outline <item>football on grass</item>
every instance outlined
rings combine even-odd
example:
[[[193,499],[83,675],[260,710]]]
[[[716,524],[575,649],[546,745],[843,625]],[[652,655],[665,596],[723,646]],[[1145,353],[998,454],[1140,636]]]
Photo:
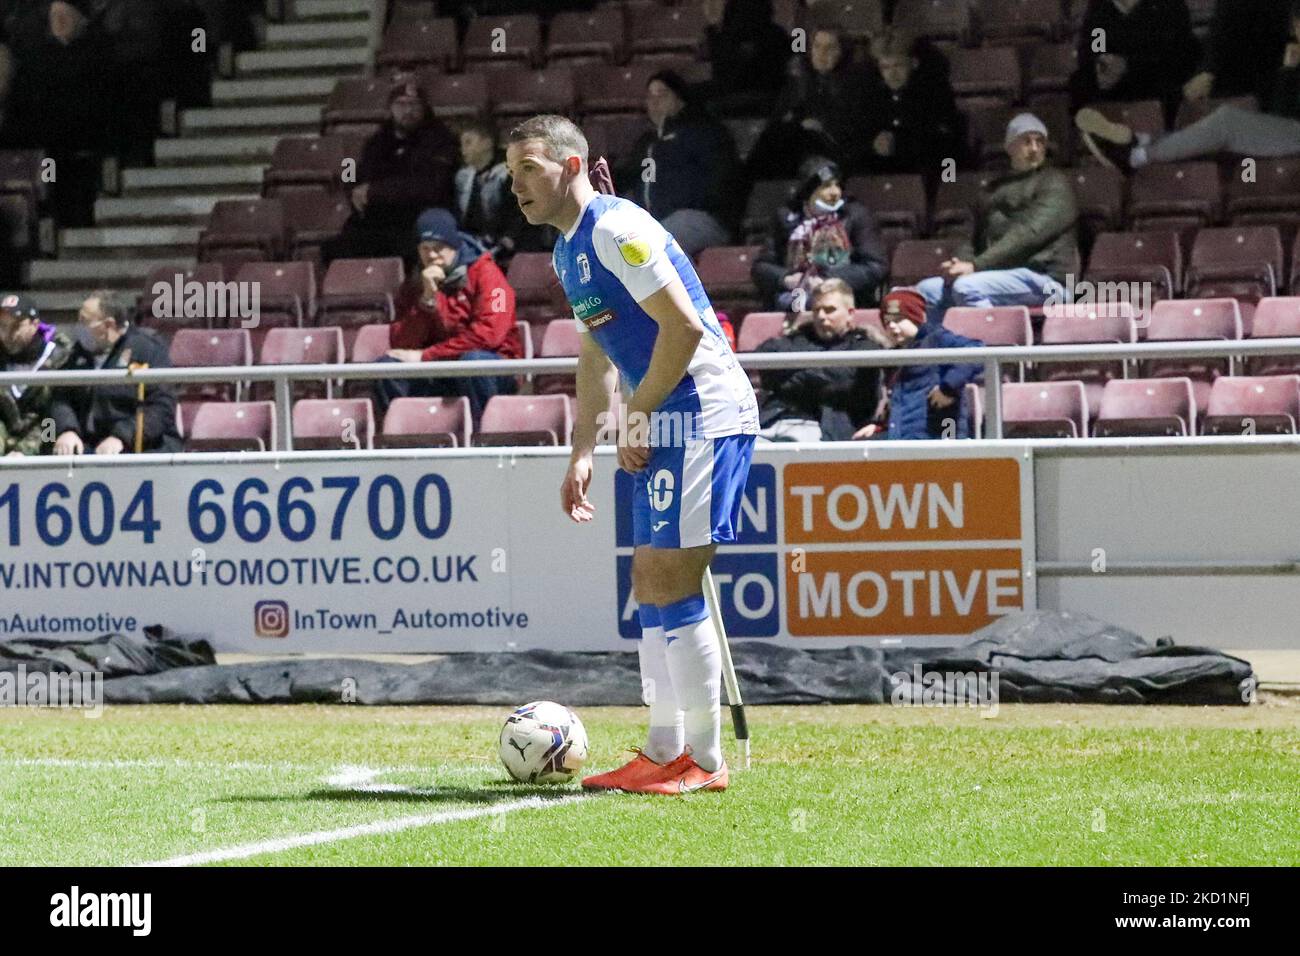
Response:
[[[576,714],[563,705],[548,701],[539,701],[524,705],[509,715],[499,737],[499,754],[507,770],[515,780],[526,783],[558,784],[569,782],[577,776],[587,757],[588,744],[585,728]]]

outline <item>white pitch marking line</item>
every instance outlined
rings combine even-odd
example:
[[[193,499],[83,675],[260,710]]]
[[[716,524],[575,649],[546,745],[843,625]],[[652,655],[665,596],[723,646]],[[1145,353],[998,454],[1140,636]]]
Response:
[[[274,763],[203,761],[194,761],[182,759],[111,759],[53,758],[22,758],[0,757],[0,766],[39,767],[60,767],[94,769],[137,769],[141,768],[164,769],[170,768],[187,769],[220,769],[265,772],[291,771],[318,772],[329,764]],[[416,766],[411,765],[373,767],[375,773],[438,773],[446,771],[447,765]]]
[[[319,845],[366,836],[383,835],[410,829],[509,813],[521,810],[559,806],[586,799],[582,794],[551,799],[535,797],[490,806],[416,815],[262,841],[157,861],[135,864],[142,867],[177,867],[240,859],[307,846]]]

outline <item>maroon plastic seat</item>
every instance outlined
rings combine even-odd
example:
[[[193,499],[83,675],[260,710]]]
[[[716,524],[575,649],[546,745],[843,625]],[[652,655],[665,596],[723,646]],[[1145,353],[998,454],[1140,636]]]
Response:
[[[344,346],[342,329],[336,326],[322,326],[309,328],[276,328],[269,330],[262,345],[259,360],[260,365],[337,364],[344,362]],[[326,397],[329,397],[330,382],[326,380],[325,385]]]
[[[1188,162],[1184,163],[1150,164],[1137,169],[1130,178],[1128,216],[1134,230],[1185,229],[1211,224],[1217,217],[1222,203],[1218,166],[1212,162]]]
[[[882,239],[888,245],[895,245],[900,240],[915,238],[925,233],[927,226],[927,205],[924,183],[920,175],[880,175],[851,177],[844,185],[846,194],[862,201],[872,213]]]
[[[1072,380],[1005,384],[1002,389],[1003,438],[1034,438],[1038,437],[1087,438],[1088,432],[1089,408],[1083,383]]]
[[[890,268],[890,283],[894,286],[913,286],[926,278],[938,275],[941,263],[953,257],[962,240],[954,237],[951,238],[903,240],[894,248]]]
[[[320,137],[284,137],[278,140],[272,155],[271,165],[264,174],[264,193],[269,197],[279,197],[289,192],[303,190],[339,190],[342,186],[343,162],[348,159],[359,161],[364,138],[358,133],[339,133]]]
[[[293,447],[298,450],[333,449],[364,450],[372,449],[375,427],[372,401],[367,398],[347,399],[303,399],[294,403],[292,410]]]
[[[951,84],[955,95],[965,107],[1008,105],[1019,101],[1021,93],[1021,67],[1015,48],[1008,46],[989,46],[975,49],[954,49],[949,55]]]
[[[582,125],[589,144],[590,157],[604,156],[612,166],[629,157],[641,135],[652,128],[644,115],[629,116],[621,115],[604,115],[586,118]],[[615,183],[616,188],[621,184]]]
[[[1028,40],[1051,40],[1063,35],[1065,30],[1060,0],[980,0],[978,7],[978,16],[983,43],[1022,43]]]
[[[385,356],[391,347],[390,337],[391,327],[386,324],[371,324],[344,331],[344,343],[349,363],[375,363]],[[343,384],[343,397],[366,397],[372,395],[375,386],[373,379],[344,379]]]
[[[501,117],[530,115],[542,113],[565,115],[573,112],[576,100],[573,70],[565,65],[541,69],[504,69],[492,71],[489,77],[489,97],[494,115]]]
[[[698,56],[706,26],[702,6],[648,6],[627,8],[627,39],[629,52],[635,57],[659,57],[679,55]]]
[[[382,448],[422,447],[470,447],[472,426],[469,400],[464,396],[455,398],[423,397],[398,398],[392,401],[385,414],[381,433],[375,437],[375,447]]]
[[[489,77],[483,73],[447,74],[422,71],[417,74],[419,84],[428,97],[435,115],[442,118],[473,117],[485,115],[489,112],[491,104],[489,88]]]
[[[1132,293],[1142,291],[1142,287],[1132,288],[1130,284],[1149,283],[1152,301],[1173,297],[1181,286],[1181,243],[1178,233],[1171,231],[1147,232],[1103,232],[1095,238],[1084,279],[1098,287],[1093,298],[1112,301],[1116,298],[1133,298]],[[1146,318],[1139,315],[1141,322]]]
[[[1214,383],[1202,423],[1203,434],[1297,434],[1300,421],[1300,375],[1291,374],[1265,377],[1222,377]]]
[[[512,61],[521,61],[530,65],[539,65],[542,53],[541,24],[537,14],[516,14],[501,16],[479,16],[470,20],[464,37],[462,56],[468,70],[474,64],[497,65]],[[498,49],[499,38],[504,39],[505,49]]]
[[[44,151],[39,149],[0,149],[0,193],[21,195],[26,198],[34,214],[38,206],[45,201],[48,193],[48,183],[45,174]]]
[[[484,409],[478,433],[473,436],[474,444],[479,446],[526,445],[567,445],[572,428],[572,412],[569,395],[509,396],[498,395],[490,398]]]
[[[1164,300],[1154,305],[1146,341],[1236,340],[1242,338],[1242,325],[1239,305],[1233,298],[1192,300]],[[1142,374],[1148,378],[1184,377],[1192,381],[1197,410],[1204,412],[1213,380],[1223,375],[1231,374],[1231,361],[1227,358],[1196,358],[1192,359],[1151,359],[1143,363]]]
[[[1134,308],[1129,302],[1110,304],[1070,304],[1045,307],[1042,331],[1042,345],[1054,345],[1110,343],[1131,344],[1137,341]],[[1095,414],[1099,407],[1102,391],[1107,381],[1125,377],[1125,361],[1091,361],[1038,364],[1039,379],[1045,382],[1064,381],[1079,381],[1084,389],[1087,407]]]
[[[348,197],[338,193],[291,191],[279,197],[285,216],[290,258],[321,263],[321,246],[340,235],[353,210]]]
[[[623,66],[607,65],[596,65],[585,67],[577,72],[575,79],[579,105],[585,117],[594,114],[634,114],[643,119],[647,84],[650,78],[663,65],[651,63],[631,63]]]
[[[394,299],[404,279],[403,263],[399,257],[366,259],[335,259],[326,272],[318,302],[318,321],[325,324],[352,327],[379,322],[392,322],[395,317]]]
[[[846,38],[857,40],[868,39],[880,33],[884,26],[885,20],[882,0],[824,0],[815,4],[816,10],[811,14],[818,24],[824,19],[834,24]]]
[[[622,58],[624,43],[624,19],[621,13],[608,10],[587,12],[558,11],[550,21],[546,51],[548,63],[568,63],[617,62]]]
[[[375,62],[381,70],[409,70],[432,67],[447,70],[452,69],[457,62],[457,26],[453,16],[414,20],[394,18],[385,31]]]
[[[976,212],[981,192],[991,180],[991,174],[964,170],[959,170],[953,182],[940,182],[936,190],[930,218],[931,222],[930,235],[935,238],[950,237],[972,238],[975,232]]]
[[[1294,295],[1300,295],[1300,232],[1298,232],[1294,241],[1291,254],[1291,273],[1290,292]]]
[[[541,341],[540,357],[545,358],[578,356],[581,348],[582,335],[572,318],[558,318],[547,323]],[[561,394],[574,395],[576,390],[576,380],[572,374],[548,374],[536,376],[535,391],[539,394]]]
[[[760,309],[764,304],[763,299],[751,277],[752,264],[763,248],[756,245],[739,246],[720,246],[703,249],[699,254],[696,269],[699,278],[716,310],[742,315],[749,311]]]
[[[773,219],[776,211],[790,200],[797,183],[792,179],[772,179],[755,181],[747,199],[741,227],[742,237],[746,243],[755,244],[763,242],[772,227]]]
[[[209,307],[208,284],[224,282],[224,269],[220,263],[196,263],[191,269],[178,266],[159,266],[151,269],[137,299],[137,321],[143,326],[151,328],[167,339],[178,330],[184,328],[199,329],[212,327],[214,320],[224,325],[226,319],[213,316],[218,309]],[[189,298],[185,288],[190,282],[203,286],[204,295]],[[178,311],[175,290],[178,275],[180,276],[181,298]],[[185,315],[188,308],[196,308],[197,314]]]
[[[278,199],[261,199],[222,200],[215,203],[206,227],[199,239],[198,254],[201,260],[211,259],[217,254],[230,255],[237,254],[261,260],[273,260],[281,257],[285,249],[287,232],[282,205]]]
[[[1155,436],[1188,436],[1196,434],[1197,411],[1191,379],[1186,378],[1112,380],[1106,383],[1097,420],[1093,432],[1097,437]]]
[[[267,328],[310,325],[314,322],[316,307],[316,277],[314,265],[310,261],[245,263],[235,277],[239,283],[256,283],[260,311],[256,328]]]
[[[1300,296],[1265,298],[1258,303],[1254,313],[1250,335],[1252,339],[1285,338],[1300,338]],[[1300,373],[1300,354],[1289,356],[1261,356],[1248,359],[1246,367],[1250,375],[1257,376]]]
[[[1285,227],[1287,234],[1294,233],[1300,222],[1300,156],[1258,159],[1253,182],[1243,182],[1240,175],[1229,176],[1227,183],[1227,214],[1232,224],[1270,223]]]
[[[379,78],[346,77],[338,80],[333,88],[322,114],[323,129],[327,133],[371,131],[389,118],[388,96],[392,82]]]
[[[1184,294],[1190,298],[1214,298],[1226,296],[1253,302],[1276,294],[1284,279],[1284,262],[1282,242],[1277,226],[1232,226],[1224,228],[1207,228],[1199,231],[1194,242],[1184,284]]]
[[[1077,68],[1077,48],[1075,44],[1067,42],[1060,43],[1043,43],[1033,47],[1029,57],[1027,88],[1030,93],[1063,92],[1068,90],[1070,78]]]
[[[941,320],[944,327],[957,334],[983,342],[986,346],[1011,346],[1032,344],[1033,335],[1028,307],[1023,306],[1002,306],[998,307],[949,307]],[[1003,366],[1003,381],[1024,380],[1024,363],[1017,363],[1015,367]]]
[[[752,312],[744,316],[737,335],[737,352],[754,352],[763,343],[783,334],[786,312]]]
[[[1120,229],[1123,221],[1125,178],[1118,170],[1094,164],[1076,167],[1067,171],[1075,194],[1080,216],[1089,237],[1094,237],[1102,232]]]
[[[975,41],[975,30],[973,5],[967,0],[898,0],[893,17],[893,24],[908,35],[969,45]]]
[[[512,257],[507,273],[507,280],[516,293],[516,316],[527,321],[540,320],[546,321],[572,311],[552,265],[552,256],[547,253],[521,252]]]
[[[174,367],[213,367],[251,365],[254,360],[249,332],[244,329],[179,329],[173,335],[169,349],[169,360]],[[240,400],[244,383],[203,382],[178,385],[178,400]]]
[[[185,451],[197,452],[268,451],[277,448],[275,405],[269,401],[251,402],[206,402],[199,405],[193,412],[185,442]]]

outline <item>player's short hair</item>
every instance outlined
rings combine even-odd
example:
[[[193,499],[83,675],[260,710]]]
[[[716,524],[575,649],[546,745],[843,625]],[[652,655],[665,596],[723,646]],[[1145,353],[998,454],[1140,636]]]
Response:
[[[546,154],[557,163],[572,155],[579,156],[582,164],[581,171],[585,172],[587,168],[589,146],[585,136],[575,123],[563,116],[548,113],[529,118],[513,127],[508,134],[507,143],[512,143],[537,140],[543,143]]]
[[[85,299],[90,300],[97,300],[100,312],[107,318],[112,318],[120,327],[135,319],[135,300],[120,290],[108,289],[99,289],[90,293]]]
[[[832,294],[838,294],[848,299],[850,309],[855,308],[855,296],[851,286],[845,280],[838,278],[827,278],[819,285],[812,295],[812,301],[815,302],[824,296]]]

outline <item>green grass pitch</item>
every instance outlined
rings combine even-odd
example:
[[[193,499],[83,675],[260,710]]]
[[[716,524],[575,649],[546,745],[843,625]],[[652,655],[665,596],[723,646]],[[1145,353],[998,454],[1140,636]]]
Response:
[[[730,791],[669,798],[618,794],[583,797],[577,789],[511,785],[494,755],[505,708],[297,706],[107,707],[99,720],[72,711],[0,710],[0,865],[118,865],[188,858],[231,865],[737,865],[802,864],[933,865],[1300,865],[1300,705],[1279,697],[1249,708],[1003,706],[992,720],[975,710],[880,707],[750,707],[755,759],[751,770],[733,773]],[[641,738],[646,711],[632,708],[581,709],[591,740],[590,770],[609,769]]]

